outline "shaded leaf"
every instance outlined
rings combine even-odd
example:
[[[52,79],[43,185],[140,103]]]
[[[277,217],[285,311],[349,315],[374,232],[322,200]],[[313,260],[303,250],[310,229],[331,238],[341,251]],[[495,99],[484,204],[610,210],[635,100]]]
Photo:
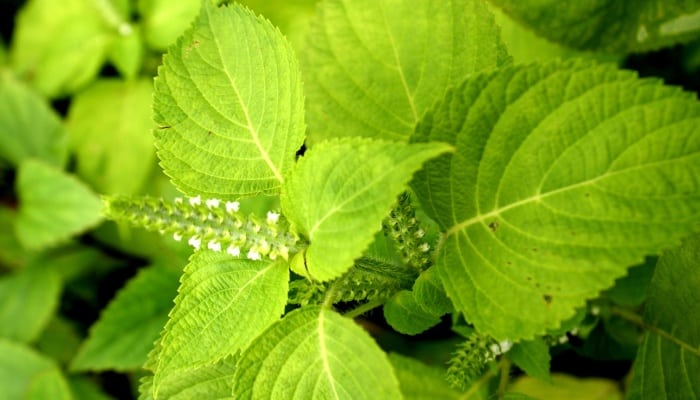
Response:
[[[0,338],[0,380],[0,399],[17,399],[40,400],[46,399],[65,400],[71,400],[71,393],[68,385],[60,370],[52,360],[38,353],[26,346],[15,342]]]
[[[167,377],[161,385],[157,398],[152,397],[153,376],[143,377],[141,383],[139,400],[153,400],[158,399],[179,400],[201,399],[214,400],[233,400],[232,392],[234,382],[233,378],[238,358],[234,357],[228,357],[217,362],[192,369],[179,371]]]
[[[508,358],[516,365],[530,376],[541,379],[546,381],[550,379],[550,362],[551,358],[549,352],[549,346],[541,339],[536,339],[532,340],[515,343],[507,354]]]
[[[633,369],[633,377],[627,399],[691,399],[700,397],[700,389],[698,385],[700,377],[700,320],[696,317],[700,314],[700,236],[696,235],[687,239],[681,247],[663,254],[659,259],[654,276],[649,287],[649,298],[644,309],[644,321],[648,329],[643,341],[639,348]]]
[[[400,355],[395,353],[390,353],[389,358],[399,382],[401,391],[404,399],[409,400],[431,400],[438,399],[471,400],[482,399],[483,393],[475,392],[473,396],[463,397],[463,393],[450,388],[445,378],[446,371],[437,367],[429,366],[415,359]]]
[[[6,73],[0,71],[0,157],[17,166],[24,160],[31,157],[38,158],[48,163],[61,167],[65,164],[67,157],[67,135],[59,117],[41,97]]]
[[[47,164],[34,160],[26,160],[20,166],[16,183],[16,188],[19,198],[19,211],[15,224],[15,231],[21,244],[28,249],[37,249],[47,247],[63,241],[96,225],[101,219],[102,204],[99,198],[77,179]]]
[[[71,370],[111,370],[126,371],[139,368],[145,363],[148,354],[168,319],[168,312],[172,307],[172,302],[177,292],[178,280],[179,275],[173,271],[163,267],[154,266],[143,269],[120,290],[115,297],[102,312],[98,321],[91,327],[88,337],[72,360]]]
[[[562,374],[552,374],[551,382],[544,381],[533,377],[523,376],[515,380],[509,387],[509,392],[514,392],[520,395],[530,396],[528,397],[513,397],[516,399],[527,399],[529,398],[542,400],[551,399],[584,400],[622,400],[623,396],[620,390],[617,382],[611,380],[599,378],[578,378]]]
[[[411,335],[416,335],[436,325],[440,322],[440,317],[425,311],[416,301],[412,292],[407,290],[402,290],[385,303],[383,309],[384,316],[387,322],[392,328],[401,333]]]
[[[68,117],[68,126],[71,131],[71,146],[77,157],[77,174],[98,191],[107,194],[133,194],[139,191],[151,174],[155,158],[152,136],[149,131],[152,127],[150,104],[152,100],[152,84],[150,80],[144,79],[127,82],[115,79],[103,79],[96,82],[84,91],[73,97]]]
[[[175,42],[191,24],[199,12],[202,4],[202,0],[181,0],[174,2],[167,0],[138,0],[137,6],[142,19],[145,41],[153,50],[164,50]]]

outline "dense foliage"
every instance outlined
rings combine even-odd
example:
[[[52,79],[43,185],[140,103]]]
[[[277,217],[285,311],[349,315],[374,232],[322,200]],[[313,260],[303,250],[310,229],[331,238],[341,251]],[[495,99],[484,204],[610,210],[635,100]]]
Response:
[[[579,2],[486,0],[338,0],[250,1],[220,5],[221,1],[31,0],[19,5],[7,48],[0,43],[0,331],[0,398],[5,399],[292,399],[617,399],[700,398],[700,299],[700,103],[695,92],[700,62],[700,1],[593,1]],[[660,68],[648,51],[667,57]]]

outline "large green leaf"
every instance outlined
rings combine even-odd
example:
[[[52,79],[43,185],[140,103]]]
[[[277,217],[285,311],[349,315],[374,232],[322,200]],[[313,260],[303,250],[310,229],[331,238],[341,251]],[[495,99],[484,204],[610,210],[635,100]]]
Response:
[[[15,341],[28,343],[36,340],[53,315],[57,308],[61,289],[61,280],[59,275],[53,270],[34,263],[10,275],[3,276],[0,280],[0,337],[10,339]]]
[[[257,13],[261,14],[272,22],[288,39],[296,50],[303,51],[307,32],[316,7],[319,0],[241,0],[240,3],[249,7]]]
[[[539,400],[556,399],[579,400],[622,400],[623,396],[620,390],[618,382],[607,379],[599,378],[579,378],[559,373],[561,374],[553,374],[551,381],[547,381],[527,376],[522,376],[514,381],[509,387],[508,390],[516,393],[521,396],[505,397],[509,400],[516,400],[535,399]]]
[[[4,159],[16,166],[25,159],[31,157],[39,158],[49,163],[59,166],[63,166],[67,158],[67,135],[59,117],[41,97],[19,82],[8,73],[0,71],[0,158]]]
[[[41,92],[51,97],[71,93],[75,91],[95,77],[104,60],[111,41],[118,31],[118,26],[112,26],[103,13],[103,7],[111,8],[108,1],[99,2],[99,8],[93,0],[67,0],[59,2],[48,0],[30,0],[18,14],[10,55],[12,67]]]
[[[575,48],[619,52],[633,52],[650,50],[688,40],[700,36],[700,0],[667,1],[663,0],[644,0],[630,1],[606,0],[561,2],[557,0],[489,0],[499,6],[508,14],[519,20],[539,34],[549,39]]]
[[[155,157],[152,136],[149,131],[152,127],[150,104],[152,99],[152,83],[146,79],[127,82],[113,79],[98,81],[87,89],[74,97],[68,114],[68,126],[71,132],[72,147],[77,157],[77,174],[101,193],[133,194],[139,191],[151,173]]]
[[[574,314],[574,310],[625,273],[628,266],[641,262],[644,256],[672,246],[698,227],[700,212],[700,128],[700,105],[695,96],[611,67],[568,63],[553,63],[545,65],[509,68],[472,79],[454,91],[429,114],[417,130],[416,141],[435,140],[453,143],[457,152],[430,161],[414,180],[414,187],[425,208],[445,231],[436,261],[445,289],[455,306],[482,332],[490,334],[499,340],[529,338],[555,327]]]
[[[205,0],[201,13],[194,26],[170,49],[157,78],[154,102],[155,121],[160,127],[154,132],[163,170],[173,179],[176,186],[187,194],[226,198],[278,192],[286,174],[293,164],[295,154],[302,144],[304,135],[302,87],[297,63],[292,49],[280,32],[268,22],[239,5],[216,8]]]
[[[140,395],[138,400],[153,400],[157,399],[180,400],[202,399],[211,400],[233,400],[233,379],[238,359],[237,357],[228,357],[217,362],[192,369],[180,371],[170,376],[162,383],[157,397],[153,397],[153,376],[149,376],[142,379],[142,384],[139,388]]]
[[[98,321],[91,327],[89,336],[73,359],[71,365],[72,370],[132,370],[141,367],[146,360],[149,352],[168,319],[168,312],[172,307],[172,301],[176,294],[179,275],[170,269],[155,266],[143,269],[123,288],[103,311]]]
[[[644,322],[649,328],[638,351],[633,371],[633,378],[628,395],[628,399],[700,399],[700,318],[700,236],[696,235],[686,240],[681,248],[666,253],[660,258],[649,289],[649,298],[645,306]]]
[[[148,361],[155,373],[153,389],[153,397],[157,398],[161,386],[169,377],[183,370],[213,363],[243,349],[266,328],[279,319],[283,312],[287,298],[289,271],[286,262],[260,262],[233,258],[227,254],[207,251],[196,252],[186,268],[174,307],[157,348],[157,359]]]
[[[302,58],[308,104],[307,114],[311,138],[316,141],[324,138],[359,135],[396,140],[406,140],[423,114],[453,86],[475,72],[504,65],[510,61],[492,17],[482,0],[422,0],[406,1],[384,0],[329,0],[322,3],[311,27],[307,46]]]
[[[412,176],[426,160],[450,150],[449,146],[436,143],[417,145],[360,138],[347,138],[320,143],[306,153],[286,182],[282,199],[282,206],[286,216],[311,242],[305,254],[306,274],[317,280],[324,281],[335,278],[343,274],[371,243],[375,232],[381,229],[381,223]]]
[[[352,321],[332,311],[315,307],[294,310],[260,336],[244,353],[236,371],[234,393],[236,399],[385,399],[401,399],[398,383],[386,355],[365,331]]]
[[[529,376],[541,379],[546,381],[550,379],[550,362],[551,358],[549,352],[549,348],[543,339],[538,339],[516,343],[512,347],[507,354],[509,359],[522,370],[526,372]]]
[[[16,184],[16,188],[19,198],[19,211],[15,224],[15,231],[20,242],[27,249],[37,249],[53,245],[65,240],[94,226],[101,220],[101,214],[102,204],[99,198],[77,179],[49,165],[29,158],[20,165]]]
[[[0,338],[0,388],[0,399],[16,399],[39,400],[43,399],[68,400],[72,398],[69,386],[57,365],[50,359],[19,343]]]

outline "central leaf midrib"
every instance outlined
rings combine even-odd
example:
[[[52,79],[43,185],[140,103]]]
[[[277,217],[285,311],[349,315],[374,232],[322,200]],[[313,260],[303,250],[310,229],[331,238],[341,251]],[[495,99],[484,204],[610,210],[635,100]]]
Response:
[[[223,61],[224,59],[223,55],[221,52],[221,46],[218,37],[215,33],[213,36],[215,41],[218,54],[221,61],[222,69],[228,79],[243,113],[246,121],[246,126],[249,133],[264,162],[265,162],[273,173],[275,177],[280,183],[284,182],[282,175],[273,162],[267,152],[263,147],[258,134],[250,118],[249,111],[239,91],[234,79]]]

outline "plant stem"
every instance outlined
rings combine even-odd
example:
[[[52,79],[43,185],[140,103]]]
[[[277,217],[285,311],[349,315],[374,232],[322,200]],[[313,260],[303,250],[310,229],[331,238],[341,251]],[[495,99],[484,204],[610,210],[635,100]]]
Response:
[[[611,309],[611,313],[642,328],[658,335],[674,343],[680,347],[688,351],[697,356],[700,356],[700,348],[697,348],[688,343],[657,327],[646,323],[641,316],[623,308],[612,306]]]
[[[370,301],[359,306],[345,313],[344,316],[348,317],[353,319],[367,312],[384,304],[386,299],[376,299],[371,301]]]
[[[500,371],[500,376],[499,385],[497,389],[496,394],[499,399],[505,394],[506,388],[509,382],[510,375],[511,363],[506,357],[502,357],[500,361],[498,366]]]

